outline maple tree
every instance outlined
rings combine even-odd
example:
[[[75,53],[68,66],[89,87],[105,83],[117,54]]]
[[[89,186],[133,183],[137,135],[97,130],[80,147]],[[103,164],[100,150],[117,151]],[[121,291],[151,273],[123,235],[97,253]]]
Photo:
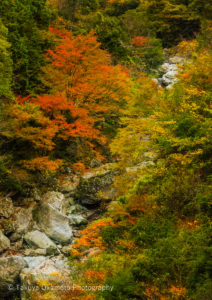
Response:
[[[49,50],[46,56],[49,63],[43,70],[44,74],[42,78],[44,83],[49,87],[51,94],[59,93],[59,94],[64,96],[69,103],[73,102],[78,108],[86,108],[96,121],[97,119],[103,118],[103,114],[108,113],[117,108],[119,103],[126,100],[130,97],[128,95],[129,85],[127,84],[128,76],[127,72],[122,69],[121,66],[112,66],[110,56],[106,51],[100,49],[100,43],[98,43],[93,32],[92,32],[85,36],[81,35],[74,37],[72,33],[65,30],[64,29],[60,30],[50,27],[50,31],[57,37],[59,43],[54,50]]]
[[[72,138],[81,138],[91,149],[95,147],[95,143],[105,144],[106,140],[101,134],[101,130],[104,123],[114,115],[118,117],[119,113],[117,111],[128,101],[130,93],[130,87],[128,73],[119,66],[112,66],[109,54],[100,48],[100,45],[92,32],[85,36],[79,35],[74,37],[72,33],[64,29],[59,30],[50,26],[50,31],[57,39],[55,49],[47,51],[46,57],[48,64],[43,70],[42,79],[43,83],[49,88],[49,94],[30,99],[34,104],[39,105],[52,122],[58,128],[57,137],[64,140]]]
[[[52,35],[56,40],[55,48],[47,51],[46,55],[47,65],[43,70],[41,79],[48,89],[48,94],[35,96],[29,95],[26,97],[18,97],[16,102],[5,108],[5,115],[7,114],[10,125],[7,127],[7,122],[3,125],[1,134],[5,138],[9,139],[14,146],[18,148],[18,165],[22,164],[22,168],[29,172],[34,173],[38,172],[46,175],[54,173],[64,165],[64,159],[73,165],[73,171],[79,170],[83,171],[85,168],[84,163],[88,164],[90,159],[96,155],[101,157],[102,147],[106,144],[107,140],[105,136],[101,133],[102,126],[112,115],[119,116],[118,110],[128,101],[130,93],[130,86],[128,73],[119,66],[112,66],[109,54],[101,49],[93,33],[86,36],[79,35],[75,37],[71,33],[64,29],[59,30],[50,26],[50,31]],[[64,153],[71,145],[73,145],[71,155],[66,154],[61,156],[60,147]],[[78,150],[78,145],[83,149],[80,153]],[[79,152],[81,158],[76,158]],[[26,156],[26,148],[28,152]]]

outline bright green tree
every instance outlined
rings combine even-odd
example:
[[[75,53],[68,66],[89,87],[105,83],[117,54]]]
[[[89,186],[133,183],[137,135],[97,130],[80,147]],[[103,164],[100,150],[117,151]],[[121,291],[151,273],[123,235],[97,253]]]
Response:
[[[24,94],[31,93],[34,87],[40,83],[38,75],[41,67],[45,61],[43,56],[45,49],[49,46],[46,38],[44,37],[43,32],[47,29],[52,18],[53,17],[51,11],[46,6],[46,0],[2,0],[0,4],[0,11],[1,19],[8,29],[8,40],[11,44],[11,48],[14,74],[13,79],[13,89],[17,94]]]
[[[10,45],[7,40],[7,30],[0,20],[0,99],[5,98],[7,99],[12,97],[11,89],[10,89],[12,74],[12,62],[9,51]]]

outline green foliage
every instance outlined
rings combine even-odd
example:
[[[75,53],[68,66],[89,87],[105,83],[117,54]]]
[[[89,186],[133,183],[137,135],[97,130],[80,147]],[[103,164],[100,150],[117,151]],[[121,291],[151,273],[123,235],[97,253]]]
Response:
[[[11,88],[12,72],[12,62],[9,51],[10,45],[7,40],[7,36],[8,32],[7,30],[0,20],[0,99],[4,98],[8,99],[12,98]]]
[[[99,255],[100,267],[104,265],[105,277],[104,283],[113,286],[113,290],[100,293],[102,299],[210,299],[212,270],[211,261],[211,196],[210,173],[211,155],[211,118],[210,101],[212,88],[210,77],[211,52],[206,48],[201,48],[201,52],[193,52],[193,57],[179,76],[179,81],[172,89],[164,91],[155,87],[153,82],[142,76],[133,87],[134,98],[130,102],[122,121],[122,125],[111,147],[114,154],[119,157],[118,166],[121,175],[117,178],[115,186],[121,196],[110,208],[107,214],[113,219],[113,225],[103,227],[100,233],[103,244],[106,248],[103,254]],[[104,264],[105,252],[115,256],[109,267]],[[116,258],[123,257],[124,262],[115,268]],[[181,49],[187,45],[185,41],[177,49]],[[89,268],[96,267],[90,263]],[[135,91],[140,87],[141,91]]]
[[[141,292],[138,287],[131,273],[126,270],[123,270],[119,272],[118,271],[116,275],[110,279],[106,280],[105,284],[110,286],[113,287],[112,291],[104,291],[102,294],[103,299],[106,300],[134,300],[138,299],[138,296],[141,300],[140,295],[141,297]]]
[[[45,62],[43,55],[49,44],[48,40],[43,33],[48,27],[53,17],[52,13],[46,6],[46,0],[13,0],[2,0],[0,4],[0,13],[2,21],[8,28],[8,40],[11,45],[11,49],[13,64],[13,90],[20,95],[32,93],[32,91],[36,86],[40,84],[39,78],[38,76],[42,66]]]
[[[212,11],[212,6],[210,2],[206,1],[190,0],[189,3],[188,7],[200,18],[209,19],[210,21],[211,17]]]
[[[145,282],[154,280],[154,284],[159,284],[159,286],[165,285],[166,288],[167,282],[175,282],[177,277],[180,285],[186,285],[190,289],[191,282],[195,286],[197,282],[204,281],[211,276],[211,268],[209,264],[207,267],[206,260],[210,252],[210,243],[209,232],[205,231],[204,226],[198,230],[189,233],[182,230],[176,231],[167,237],[160,238],[155,242],[151,248],[147,249],[143,252],[143,256],[137,259],[131,270],[137,280]]]
[[[4,191],[9,191],[14,190],[20,194],[20,195],[25,196],[26,194],[26,193],[23,187],[19,181],[18,182],[17,177],[14,176],[10,170],[11,164],[11,157],[6,157],[8,158],[0,158],[0,189]]]
[[[62,43],[48,51],[49,63],[45,67],[45,52],[50,44],[50,36],[47,30],[56,13],[54,9],[47,7],[46,0],[2,0],[0,4],[0,102],[0,190],[6,192],[15,191],[17,197],[29,195],[34,186],[45,189],[55,184],[55,177],[65,165],[69,166],[75,162],[76,172],[89,165],[92,158],[105,152],[109,156],[105,138],[91,142],[100,130],[109,138],[115,138],[110,148],[119,171],[115,184],[119,198],[111,204],[107,214],[108,218],[97,221],[82,232],[82,236],[78,240],[79,247],[73,248],[78,259],[84,250],[93,247],[95,255],[78,262],[81,283],[85,285],[96,284],[112,286],[112,290],[98,291],[93,298],[104,300],[117,299],[133,300],[138,299],[210,299],[212,291],[211,280],[212,275],[211,254],[211,130],[212,126],[210,101],[212,96],[211,67],[212,60],[210,51],[211,25],[209,19],[212,7],[209,1],[185,0],[112,0],[81,0],[47,1],[56,5],[60,13],[72,22],[57,20],[61,31],[51,26],[50,31],[62,39]],[[188,60],[178,77],[179,81],[169,90],[164,90],[142,72],[153,74],[164,60],[162,47],[171,47],[183,39],[193,39],[202,26],[202,31],[196,40],[182,42],[172,51]],[[102,184],[112,184],[113,179],[111,174],[103,177],[96,177],[89,181],[81,179],[75,196],[77,200],[92,207]],[[35,97],[19,98],[14,102],[12,91],[20,95],[44,91],[52,94]],[[110,64],[110,54],[101,49],[106,49],[111,53],[113,65],[120,62],[131,68],[126,72],[117,65],[114,69]],[[97,42],[92,33],[87,42],[84,34],[94,31],[101,46]],[[64,26],[73,29],[73,34],[64,30]],[[129,79],[128,74],[134,74],[133,82]],[[38,74],[43,70],[41,82]],[[86,122],[94,127],[85,126]],[[111,105],[117,101],[118,106]]]
[[[178,1],[164,0],[157,1],[142,1],[139,8],[143,14],[147,16],[148,27],[157,34],[155,35],[162,40],[164,46],[170,46],[180,41],[181,38],[188,38],[192,37],[194,33],[198,32],[200,28],[200,24],[199,17],[195,15],[192,15],[192,11],[188,8],[186,4],[178,3]]]
[[[126,47],[127,42],[129,42],[129,37],[126,31],[125,29],[124,31],[123,25],[121,21],[115,17],[104,16],[95,24],[94,29],[98,37],[98,40],[102,43],[103,47],[109,51],[116,59],[117,57],[119,61],[126,60],[128,55],[130,55],[130,51],[131,50]]]
[[[146,72],[149,73],[154,73],[155,70],[162,64],[164,59],[162,45],[160,40],[152,37],[148,38],[147,37],[147,41],[143,46],[139,47],[134,46],[133,49],[135,65],[138,65],[138,69],[140,67],[141,70]]]
[[[140,1],[138,0],[125,0],[119,1],[120,0],[116,1],[108,1],[108,4],[105,11],[106,13],[107,14],[111,16],[119,16],[125,13],[126,11],[134,9],[139,5]]]
[[[191,37],[200,30],[200,16],[194,13],[194,8],[192,5],[191,7],[181,1],[169,0],[155,0],[151,1],[145,0],[140,3],[139,7],[135,10],[127,11],[123,17],[124,22],[129,28],[130,32],[139,35],[152,35],[162,40],[164,46],[169,47],[179,42],[183,38],[189,38]]]
[[[101,231],[101,237],[103,238],[104,242],[110,250],[114,245],[114,244],[121,236],[122,232],[121,228],[116,228],[112,226],[107,226],[109,227],[104,227]]]
[[[171,220],[162,218],[159,214],[155,216],[145,215],[143,215],[138,221],[131,229],[132,240],[133,239],[134,239],[137,245],[142,246],[140,247],[148,248],[155,244],[159,239],[167,238],[170,235],[175,231],[174,222]]]

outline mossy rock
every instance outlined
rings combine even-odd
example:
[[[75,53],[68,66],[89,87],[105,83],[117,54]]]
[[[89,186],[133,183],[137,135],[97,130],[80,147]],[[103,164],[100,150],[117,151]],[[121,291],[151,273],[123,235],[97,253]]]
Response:
[[[106,191],[111,189],[111,186],[113,182],[114,175],[112,171],[107,171],[104,173],[94,173],[94,176],[84,176],[81,178],[75,194],[75,200],[81,204],[86,206],[97,205],[102,201],[108,199],[107,195],[110,194]]]

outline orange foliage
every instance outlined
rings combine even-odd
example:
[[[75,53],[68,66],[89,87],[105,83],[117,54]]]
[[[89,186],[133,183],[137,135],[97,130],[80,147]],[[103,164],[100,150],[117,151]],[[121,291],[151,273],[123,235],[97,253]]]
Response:
[[[53,139],[55,135],[59,128],[51,122],[48,117],[44,116],[42,112],[37,107],[32,104],[28,103],[24,103],[22,104],[14,104],[9,107],[7,111],[8,115],[11,119],[10,125],[11,127],[11,132],[4,132],[11,137],[13,136],[20,139],[27,141],[31,144],[34,149],[42,149],[46,151],[50,151],[54,148],[55,144],[54,145]],[[20,103],[28,98],[20,99],[19,100]]]
[[[46,152],[41,154],[46,157],[34,158],[32,161],[23,163],[25,167],[32,170],[40,170],[46,167],[50,171],[56,170],[59,165],[55,162],[50,162],[47,157],[48,151],[54,150],[56,138],[70,141],[74,138],[80,138],[80,145],[85,145],[84,150],[92,152],[96,157],[101,150],[99,146],[106,143],[106,138],[101,135],[100,130],[102,121],[113,114],[117,114],[118,108],[129,99],[129,93],[128,74],[123,70],[121,66],[112,66],[109,54],[105,50],[100,49],[100,45],[92,32],[86,36],[83,35],[73,36],[72,33],[64,29],[59,30],[55,28],[51,27],[49,29],[56,41],[55,49],[46,51],[47,66],[43,68],[43,74],[41,78],[43,82],[49,89],[49,94],[39,96],[35,98],[30,96],[18,99],[19,106],[11,112],[12,117],[17,119],[17,124],[23,123],[26,126],[16,126],[17,135],[30,141],[38,148],[45,148]],[[31,121],[32,115],[21,108],[27,105],[33,107],[41,108],[39,119],[35,122],[39,122],[39,126],[28,126],[27,121]],[[84,167],[82,163],[74,166],[75,171],[79,170],[84,171]]]
[[[50,27],[50,31],[58,38],[58,44],[54,50],[48,50],[46,55],[47,60],[50,64],[44,69],[44,83],[51,88],[52,95],[58,93],[64,97],[62,104],[66,103],[76,109],[76,114],[78,114],[78,108],[83,108],[88,110],[90,115],[96,120],[104,119],[104,114],[115,109],[121,100],[127,100],[129,96],[128,74],[119,66],[115,67],[111,65],[110,55],[105,51],[100,49],[100,45],[92,32],[86,36],[80,35],[74,37],[71,32]]]
[[[60,161],[59,159],[54,161],[50,160],[49,160],[48,156],[44,157],[38,157],[33,159],[29,161],[24,161],[24,167],[32,171],[43,171],[49,173],[55,172],[61,165],[62,163],[61,159]]]
[[[172,296],[172,299],[176,299],[176,300],[180,299],[185,298],[186,293],[186,289],[184,287],[178,286],[171,286],[171,288],[169,290]]]
[[[79,163],[75,163],[72,167],[72,168],[75,173],[83,174],[85,171],[85,167],[83,163],[77,162]]]
[[[54,130],[54,134],[61,138],[66,140],[70,137],[82,137],[89,138],[93,139],[98,137],[99,131],[93,128],[94,124],[93,118],[88,116],[88,111],[83,108],[79,108],[71,101],[67,101],[64,96],[57,94],[59,95],[48,95],[40,96],[37,98],[32,98],[26,97],[27,102],[29,100],[35,104],[40,106],[45,113],[47,118],[51,119],[49,130]],[[69,117],[72,118],[72,123],[68,122],[67,118],[64,114],[69,113]]]
[[[131,40],[131,44],[137,47],[142,47],[149,41],[148,38],[147,38],[143,36],[134,36]]]
[[[176,300],[185,299],[186,294],[186,290],[184,287],[178,286],[172,286],[167,290],[161,290],[157,287],[156,286],[146,287],[144,294],[149,298],[147,299],[155,300],[153,299],[166,300],[171,299]]]
[[[84,277],[87,280],[85,281],[91,284],[92,283],[96,283],[100,284],[103,283],[104,279],[105,272],[101,271],[101,272],[93,270],[89,270],[85,272]]]
[[[155,286],[150,286],[152,287],[147,287],[144,292],[144,293],[148,298],[148,299],[152,300],[156,299],[163,300],[168,300],[168,298],[167,297],[162,295],[159,291],[159,289]]]
[[[97,247],[102,250],[106,249],[104,248],[102,237],[101,238],[100,233],[101,229],[106,226],[114,226],[112,219],[106,219],[102,220],[99,220],[93,223],[88,227],[85,229],[81,231],[82,236],[76,240],[72,247],[71,254],[74,256],[78,256],[82,255],[84,251],[92,247]]]

